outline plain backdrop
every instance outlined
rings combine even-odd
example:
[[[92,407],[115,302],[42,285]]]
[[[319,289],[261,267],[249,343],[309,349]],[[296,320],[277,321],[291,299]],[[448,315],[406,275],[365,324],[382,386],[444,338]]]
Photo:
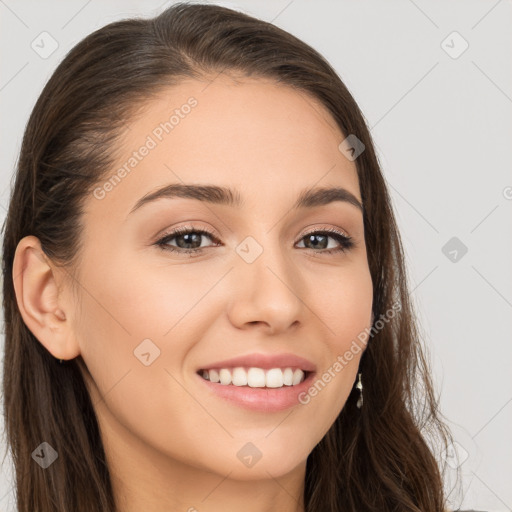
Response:
[[[456,438],[457,463],[452,452],[445,454],[454,470],[459,463],[462,483],[459,493],[453,495],[454,507],[503,512],[512,510],[512,352],[511,333],[512,283],[511,274],[512,144],[511,2],[463,0],[447,2],[419,0],[369,1],[256,0],[233,2],[215,2],[273,22],[313,46],[331,62],[359,104],[368,122],[392,197],[406,253],[412,296],[433,364],[442,409]],[[0,221],[3,225],[22,134],[31,110],[47,79],[68,50],[93,30],[112,21],[135,15],[152,16],[170,4],[159,1],[28,1],[0,0]],[[14,512],[12,469],[8,457],[0,473],[0,512]]]

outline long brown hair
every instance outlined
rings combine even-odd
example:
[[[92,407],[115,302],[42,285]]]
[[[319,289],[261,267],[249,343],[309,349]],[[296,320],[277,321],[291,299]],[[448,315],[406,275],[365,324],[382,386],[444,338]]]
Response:
[[[79,267],[81,244],[81,214],[84,201],[112,169],[114,152],[123,126],[153,94],[186,78],[214,77],[218,72],[233,71],[256,77],[271,78],[319,100],[330,113],[344,135],[354,134],[365,146],[365,151],[355,160],[364,208],[364,231],[373,286],[374,325],[398,302],[401,306],[371,338],[359,365],[364,379],[364,407],[357,408],[358,390],[353,391],[333,426],[308,456],[304,500],[307,512],[363,511],[394,511],[439,512],[444,510],[443,479],[433,448],[446,446],[451,437],[441,418],[409,297],[402,247],[387,189],[365,120],[351,94],[328,62],[310,46],[273,25],[222,6],[178,3],[151,19],[131,19],[112,23],[92,33],[72,49],[47,82],[33,110],[25,130],[6,222],[3,249],[3,304],[5,320],[4,392],[5,430],[14,463],[18,512],[115,511],[115,502],[96,416],[79,367],[79,358],[60,364],[38,341],[24,323],[17,306],[12,275],[15,250],[20,240],[29,234],[38,238],[47,257],[72,275]],[[59,453],[59,460],[44,471],[32,460],[31,453],[45,440]]]

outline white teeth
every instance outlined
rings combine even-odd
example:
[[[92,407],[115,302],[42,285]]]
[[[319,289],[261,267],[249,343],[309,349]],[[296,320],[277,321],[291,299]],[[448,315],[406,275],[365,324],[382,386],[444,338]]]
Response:
[[[278,368],[274,368],[266,370],[260,368],[252,367],[247,370],[242,367],[237,367],[232,369],[223,368],[218,370],[214,369],[202,371],[202,377],[214,383],[219,383],[225,385],[245,386],[254,387],[280,388],[284,386],[289,386],[296,385],[303,381],[305,377],[305,373],[300,369],[293,369],[288,367],[284,369]]]
[[[291,368],[286,368],[284,372],[283,373],[283,383],[288,386],[291,386],[293,383],[293,372]]]
[[[232,381],[233,385],[238,386],[244,386],[248,384],[248,379],[247,374],[243,368],[238,367],[233,369]]]
[[[302,370],[298,369],[296,369],[293,374],[293,376],[292,385],[296,385],[300,383],[303,379],[304,378],[304,374]]]
[[[266,372],[266,387],[277,388],[283,386],[283,373],[281,369],[275,368],[276,369],[271,369]]]
[[[231,376],[231,372],[227,369],[222,369],[219,371],[220,381],[221,385],[226,385],[231,384],[232,379]]]
[[[253,387],[265,387],[265,371],[260,368],[250,368],[247,375],[248,386]]]
[[[205,372],[207,372],[209,376],[209,380],[214,383],[218,383],[220,381],[219,372],[216,370],[212,370],[214,369],[207,371]]]

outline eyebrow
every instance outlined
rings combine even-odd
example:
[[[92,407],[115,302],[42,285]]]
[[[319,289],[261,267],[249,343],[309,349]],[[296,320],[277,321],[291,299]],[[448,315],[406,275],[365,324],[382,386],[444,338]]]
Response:
[[[241,208],[244,203],[239,191],[219,186],[209,185],[170,184],[145,195],[135,204],[129,214],[130,215],[144,205],[162,198],[172,199],[175,198],[188,198],[219,205],[226,205],[232,207]],[[322,187],[324,188],[305,189],[301,191],[295,204],[293,205],[292,210],[303,208],[311,208],[328,204],[338,201],[347,203],[354,206],[363,212],[363,205],[353,194],[344,188],[340,187]]]

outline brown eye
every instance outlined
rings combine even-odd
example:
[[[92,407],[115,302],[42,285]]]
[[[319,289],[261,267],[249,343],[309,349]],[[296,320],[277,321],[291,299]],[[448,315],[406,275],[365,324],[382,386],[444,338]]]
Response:
[[[189,253],[201,253],[205,247],[201,247],[202,238],[207,237],[213,240],[217,241],[213,234],[203,229],[197,229],[190,227],[180,227],[167,234],[155,244],[162,249],[174,252]],[[172,240],[176,240],[176,246],[168,244]]]
[[[349,237],[334,229],[327,229],[329,230],[315,231],[307,234],[300,240],[305,240],[305,248],[315,250],[315,252],[329,253],[335,253],[341,251],[346,251],[353,247],[354,243],[351,237]],[[329,238],[336,240],[339,244],[339,248],[328,248],[329,244]],[[321,249],[319,251],[315,249]]]

